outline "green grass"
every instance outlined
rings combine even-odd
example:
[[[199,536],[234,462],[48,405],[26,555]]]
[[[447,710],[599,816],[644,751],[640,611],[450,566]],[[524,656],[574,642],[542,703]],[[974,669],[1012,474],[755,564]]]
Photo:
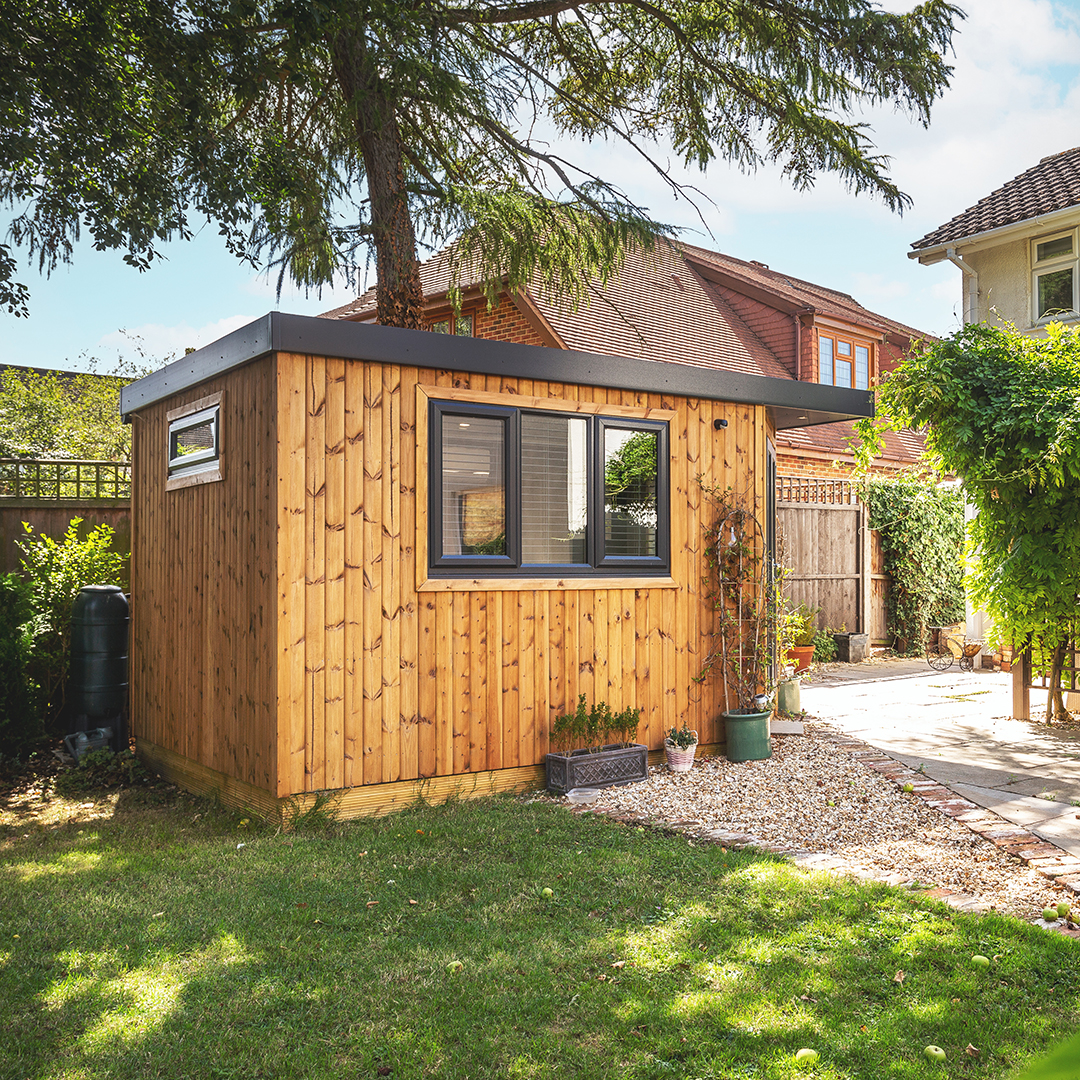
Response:
[[[1007,1077],[1080,1026],[1080,947],[1073,941],[999,916],[965,917],[908,892],[800,872],[786,863],[509,798],[417,809],[381,819],[281,833],[187,799],[154,806],[145,795],[124,794],[112,815],[92,822],[24,821],[0,814],[0,1078],[9,1079],[304,1077],[602,1078]],[[816,1070],[800,1070],[791,1057],[803,1045],[821,1051]],[[933,1067],[922,1055],[928,1042],[946,1048],[948,1063]],[[988,972],[970,964],[974,952],[996,958]]]

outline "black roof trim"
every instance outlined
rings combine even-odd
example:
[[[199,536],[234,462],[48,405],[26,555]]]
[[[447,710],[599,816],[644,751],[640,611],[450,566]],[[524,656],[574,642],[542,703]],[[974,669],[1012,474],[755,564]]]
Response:
[[[337,320],[272,312],[125,388],[121,391],[121,413],[126,416],[270,353],[280,351],[427,368],[613,388],[767,406],[778,430],[873,416],[872,392],[686,365],[446,335]]]

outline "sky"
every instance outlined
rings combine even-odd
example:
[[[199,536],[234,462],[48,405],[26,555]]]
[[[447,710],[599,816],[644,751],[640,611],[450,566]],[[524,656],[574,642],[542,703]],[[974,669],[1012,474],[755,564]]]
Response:
[[[718,161],[705,174],[674,175],[699,189],[706,198],[676,199],[651,169],[627,149],[598,143],[568,151],[585,166],[620,180],[627,194],[661,221],[685,228],[685,240],[852,294],[865,307],[928,333],[944,335],[960,327],[961,271],[947,262],[926,268],[907,258],[911,243],[1048,155],[1080,144],[1080,0],[966,0],[967,16],[954,39],[952,86],[935,106],[928,130],[888,109],[866,115],[877,150],[891,156],[890,174],[914,203],[901,217],[866,195],[855,197],[825,174],[810,192],[795,192],[776,169],[764,168],[748,176]],[[188,241],[163,246],[166,259],[142,274],[124,264],[120,252],[95,252],[89,244],[78,245],[72,266],[61,266],[47,278],[25,263],[20,277],[30,288],[30,318],[19,319],[0,310],[0,363],[62,369],[113,370],[119,361],[159,363],[211,342],[273,309],[313,316],[353,299],[366,282],[341,283],[317,296],[286,287],[278,299],[276,274],[254,273],[226,251],[210,223]],[[908,5],[892,0],[886,5],[898,11]]]

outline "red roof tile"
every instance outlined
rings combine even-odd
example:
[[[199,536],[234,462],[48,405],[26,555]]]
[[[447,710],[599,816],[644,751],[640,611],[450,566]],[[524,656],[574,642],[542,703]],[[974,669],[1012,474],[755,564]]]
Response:
[[[936,246],[1031,219],[1080,204],[1080,146],[1044,158],[1038,163],[911,245],[916,250]]]

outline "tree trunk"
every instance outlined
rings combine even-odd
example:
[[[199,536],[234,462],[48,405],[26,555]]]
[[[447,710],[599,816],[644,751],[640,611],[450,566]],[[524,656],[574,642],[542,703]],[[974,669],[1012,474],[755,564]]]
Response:
[[[376,68],[366,50],[361,31],[343,32],[333,40],[331,49],[335,73],[345,99],[351,109],[365,170],[376,259],[377,285],[377,319],[379,324],[420,329],[423,298],[415,233],[410,213],[404,175],[404,158],[400,131],[392,102],[387,97]]]
[[[1062,643],[1054,648],[1049,676],[1049,690],[1047,704],[1046,723],[1050,725],[1055,719],[1066,720],[1071,717],[1064,705],[1061,677],[1066,651],[1066,644]]]

